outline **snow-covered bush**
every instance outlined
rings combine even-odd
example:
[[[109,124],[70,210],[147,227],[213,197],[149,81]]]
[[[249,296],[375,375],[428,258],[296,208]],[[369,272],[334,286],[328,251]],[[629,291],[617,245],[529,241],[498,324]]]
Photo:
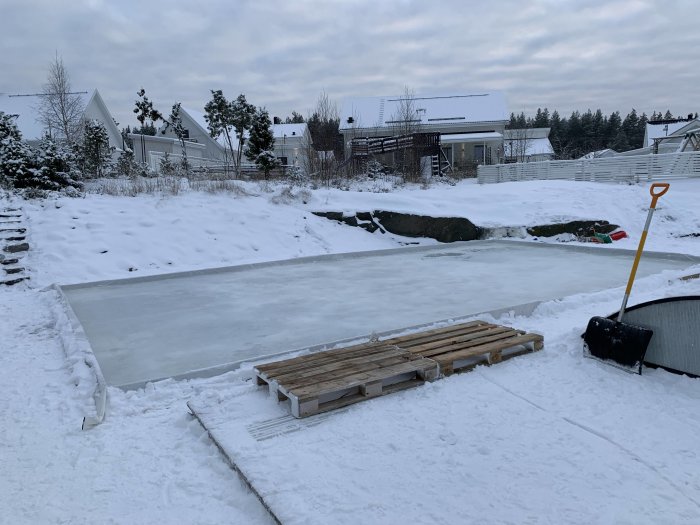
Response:
[[[64,191],[71,195],[79,194],[83,184],[71,177],[71,169],[75,159],[67,147],[57,145],[55,141],[49,137],[44,138],[35,150],[31,149],[22,139],[13,117],[0,112],[0,183],[4,187],[19,190],[26,197],[42,196],[49,191]]]

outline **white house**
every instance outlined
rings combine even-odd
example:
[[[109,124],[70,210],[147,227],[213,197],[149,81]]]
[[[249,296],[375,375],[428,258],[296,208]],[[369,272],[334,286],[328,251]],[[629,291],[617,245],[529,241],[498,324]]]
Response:
[[[689,144],[687,135],[691,133],[700,135],[700,119],[689,117],[688,119],[650,122],[646,123],[644,142],[644,147],[651,148],[653,153],[669,153],[679,151],[683,149],[687,150]]]
[[[304,152],[311,144],[311,137],[306,123],[292,123],[288,124],[276,124],[272,126],[272,131],[275,142],[274,149],[274,154],[284,166],[297,166],[301,161]]]
[[[504,131],[504,159],[506,163],[515,162],[532,162],[550,160],[554,159],[554,151],[551,143],[549,139],[550,128],[526,128],[524,129],[508,129]]]
[[[366,97],[348,99],[343,105],[339,127],[344,139],[346,158],[350,152],[350,142],[355,138],[387,137],[401,133],[401,129],[410,129],[414,132],[436,132],[440,134],[440,140],[445,157],[453,166],[497,163],[503,159],[503,138],[505,126],[509,119],[505,98],[500,92],[467,94]],[[411,115],[405,115],[407,109],[411,111]]]

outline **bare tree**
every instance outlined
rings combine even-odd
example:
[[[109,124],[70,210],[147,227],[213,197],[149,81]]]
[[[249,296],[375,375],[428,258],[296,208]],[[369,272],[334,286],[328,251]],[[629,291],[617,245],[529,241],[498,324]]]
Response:
[[[528,154],[533,142],[533,133],[531,129],[527,128],[522,128],[520,129],[514,129],[506,130],[505,135],[504,144],[505,156],[508,162],[526,162]]]
[[[58,54],[50,65],[46,83],[42,86],[41,100],[38,110],[40,121],[46,128],[51,136],[76,142],[81,132],[81,120],[84,110],[83,100],[78,93],[72,92],[69,76],[61,57]]]
[[[319,97],[313,113],[306,121],[311,139],[304,147],[306,154],[306,170],[310,176],[321,179],[325,184],[329,184],[331,178],[336,172],[339,158],[342,154],[342,141],[339,141],[339,118],[337,105],[331,101],[326,93],[322,92]]]
[[[413,91],[406,86],[403,95],[398,98],[398,105],[395,111],[391,116],[389,122],[392,135],[397,136],[406,136],[421,132],[421,119],[420,110],[417,106],[415,95]],[[415,181],[419,179],[423,171],[421,164],[421,159],[416,149],[412,148],[398,149],[394,154],[394,159],[395,167],[403,174],[404,179]]]

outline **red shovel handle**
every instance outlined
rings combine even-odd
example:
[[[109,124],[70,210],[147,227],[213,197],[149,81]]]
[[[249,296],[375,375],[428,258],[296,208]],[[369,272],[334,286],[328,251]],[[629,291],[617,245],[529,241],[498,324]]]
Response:
[[[652,198],[651,208],[655,208],[657,200],[667,192],[670,188],[670,184],[666,183],[653,183],[650,188],[650,194]],[[659,190],[661,191],[654,191]]]

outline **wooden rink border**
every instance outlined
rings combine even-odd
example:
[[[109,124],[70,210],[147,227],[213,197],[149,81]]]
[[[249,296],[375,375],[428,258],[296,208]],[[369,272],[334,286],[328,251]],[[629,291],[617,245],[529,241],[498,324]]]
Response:
[[[316,353],[259,365],[254,368],[257,385],[268,387],[270,394],[279,401],[289,400],[292,415],[298,418],[305,417],[416,386],[459,372],[470,370],[479,364],[491,365],[516,356],[540,350],[543,346],[543,336],[481,321],[471,321],[450,326]]]

